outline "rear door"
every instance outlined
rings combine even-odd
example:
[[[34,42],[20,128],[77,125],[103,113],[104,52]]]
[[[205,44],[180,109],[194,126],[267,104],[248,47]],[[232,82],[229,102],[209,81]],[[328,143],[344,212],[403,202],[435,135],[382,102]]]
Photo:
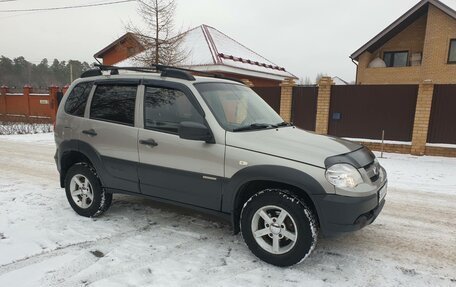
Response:
[[[114,81],[99,81],[95,82],[96,87],[91,98],[89,112],[89,118],[84,119],[83,127],[81,130],[81,141],[90,148],[94,149],[100,158],[103,165],[103,174],[102,179],[105,186],[109,188],[133,192],[139,192],[137,168],[139,159],[137,145],[138,129],[135,125],[135,119],[136,99],[139,81],[135,80],[129,80],[121,81],[118,80]]]
[[[181,139],[178,135],[178,129],[181,122],[186,121],[196,122],[205,124],[204,114],[198,103],[189,89],[184,85],[164,83],[146,84],[144,96],[143,118],[144,128],[139,130],[139,143],[138,147],[140,159],[139,176],[142,193],[161,198],[193,205],[216,210],[220,210],[222,180],[224,173],[224,143],[211,144],[201,141],[196,141]]]

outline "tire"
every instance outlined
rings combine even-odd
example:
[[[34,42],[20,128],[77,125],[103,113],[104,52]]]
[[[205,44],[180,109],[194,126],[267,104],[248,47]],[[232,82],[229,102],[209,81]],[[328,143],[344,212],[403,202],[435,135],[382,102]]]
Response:
[[[65,190],[67,199],[74,211],[81,216],[90,217],[95,217],[100,215],[108,209],[112,202],[112,194],[105,192],[102,186],[94,168],[84,163],[79,163],[72,166],[68,171],[65,178]]]
[[[240,228],[245,241],[252,253],[262,260],[273,265],[284,267],[296,264],[304,260],[312,251],[316,246],[318,235],[318,226],[316,218],[311,209],[303,202],[286,190],[274,189],[268,189],[259,192],[254,195],[245,203],[241,213]]]

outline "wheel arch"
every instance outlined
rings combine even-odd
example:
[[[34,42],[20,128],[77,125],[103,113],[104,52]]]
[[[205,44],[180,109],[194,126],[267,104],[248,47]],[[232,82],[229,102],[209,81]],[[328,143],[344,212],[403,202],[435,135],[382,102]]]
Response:
[[[102,164],[101,159],[98,153],[89,145],[80,141],[71,141],[73,142],[64,143],[60,146],[59,151],[59,160],[60,182],[61,187],[64,187],[64,183],[66,175],[69,169],[75,164],[80,162],[84,162],[94,168],[98,173],[102,172]],[[102,183],[103,184],[101,175],[99,178]]]
[[[240,215],[242,208],[247,200],[256,193],[265,189],[280,189],[286,191],[291,195],[298,198],[307,204],[312,209],[318,221],[320,213],[319,208],[314,198],[313,194],[324,194],[325,190],[313,177],[306,173],[292,168],[279,166],[257,166],[246,168],[234,175],[224,190],[224,200],[221,208],[228,210],[231,214],[233,228],[235,233],[240,232],[239,225]]]

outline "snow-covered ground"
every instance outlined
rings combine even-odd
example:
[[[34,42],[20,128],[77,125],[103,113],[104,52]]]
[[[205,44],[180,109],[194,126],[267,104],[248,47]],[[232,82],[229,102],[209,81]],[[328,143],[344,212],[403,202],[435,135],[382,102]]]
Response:
[[[321,238],[314,253],[304,262],[290,268],[278,268],[259,261],[249,252],[240,235],[233,235],[229,225],[208,216],[134,197],[116,195],[111,209],[101,217],[94,219],[80,217],[72,211],[59,184],[53,156],[55,150],[52,133],[20,136],[0,136],[0,286],[369,286],[456,286],[456,159],[435,157],[416,157],[408,155],[385,154],[386,159],[379,159],[389,173],[389,192],[386,205],[376,222],[360,231],[332,238]]]

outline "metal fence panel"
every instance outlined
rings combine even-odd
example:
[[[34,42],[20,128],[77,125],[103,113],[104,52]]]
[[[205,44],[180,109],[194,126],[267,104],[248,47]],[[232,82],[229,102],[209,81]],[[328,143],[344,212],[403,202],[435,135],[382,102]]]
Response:
[[[428,143],[441,143],[456,144],[456,85],[435,85],[434,90],[433,101],[432,105],[428,135]]]
[[[281,87],[253,87],[252,89],[264,100],[278,113],[280,113],[280,105],[281,91]]]
[[[332,86],[329,120],[329,134],[343,137],[377,139],[381,139],[383,129],[385,132],[385,139],[389,140],[404,141],[411,141],[412,137],[415,112],[418,89],[418,85],[350,85],[344,86]]]
[[[318,89],[317,87],[294,87],[293,90],[292,118],[293,123],[298,127],[307,130],[315,131],[317,105]]]

